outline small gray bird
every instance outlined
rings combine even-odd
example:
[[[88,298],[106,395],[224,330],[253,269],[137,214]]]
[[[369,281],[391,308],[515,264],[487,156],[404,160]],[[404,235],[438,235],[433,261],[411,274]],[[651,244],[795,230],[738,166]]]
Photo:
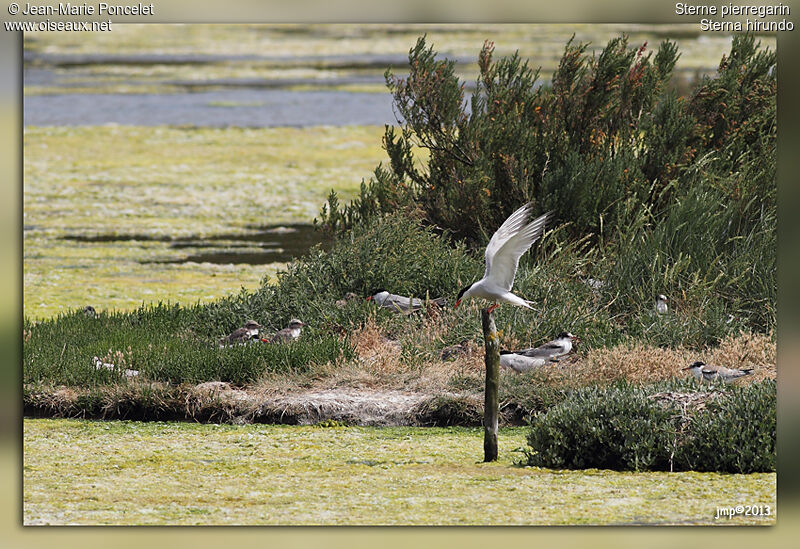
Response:
[[[87,317],[94,318],[98,315],[94,307],[90,305],[86,305],[82,310],[82,311]]]
[[[581,341],[578,337],[568,332],[561,332],[555,339],[544,344],[538,347],[515,351],[509,351],[514,354],[531,358],[537,358],[547,360],[552,360],[569,353],[572,349],[573,345],[573,341]]]
[[[500,353],[500,366],[511,369],[517,372],[525,372],[544,366],[547,362],[547,358],[537,357],[530,357],[510,351],[502,350]]]
[[[221,346],[226,346],[238,343],[245,343],[251,340],[258,338],[259,330],[263,327],[254,320],[248,320],[243,327],[239,328],[227,336],[221,339],[220,342]]]
[[[290,321],[288,327],[281,330],[271,337],[268,343],[283,343],[292,341],[296,339],[301,335],[301,331],[305,324],[300,320],[295,318]]]
[[[733,369],[720,366],[716,366],[708,365],[701,361],[695,362],[682,370],[689,370],[692,375],[699,380],[704,381],[708,381],[721,380],[725,382],[729,382],[733,380],[747,375],[751,375],[753,369]]]
[[[425,301],[421,299],[407,297],[390,293],[384,289],[380,289],[374,290],[370,296],[366,298],[369,301],[373,301],[381,307],[388,309],[398,314],[409,314],[421,310],[425,305]],[[441,298],[430,299],[430,302],[440,307],[446,306],[446,298]]]
[[[667,303],[668,299],[665,295],[659,293],[656,297],[656,301],[655,308],[657,313],[661,315],[668,313],[668,307]]]

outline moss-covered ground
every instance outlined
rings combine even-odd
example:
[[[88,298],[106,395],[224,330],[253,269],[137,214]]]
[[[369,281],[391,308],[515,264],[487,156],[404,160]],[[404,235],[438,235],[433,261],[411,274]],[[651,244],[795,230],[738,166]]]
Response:
[[[525,444],[525,428],[501,429],[499,439],[500,461],[483,464],[483,429],[453,428],[371,428],[332,426],[201,425],[189,423],[100,422],[75,420],[27,419],[24,423],[24,524],[288,524],[453,525],[490,524],[774,524],[776,519],[775,474],[728,475],[712,473],[624,473],[598,470],[566,471],[518,467],[513,462],[520,457],[514,450]],[[715,519],[716,508],[740,503],[771,506],[772,516]]]
[[[24,309],[27,316],[38,319],[90,304],[101,309],[131,309],[145,302],[176,301],[187,303],[212,300],[239,290],[242,286],[254,290],[263,277],[273,275],[282,264],[263,265],[198,263],[172,264],[157,261],[179,260],[195,251],[191,248],[173,249],[168,242],[145,239],[253,232],[248,227],[312,221],[332,187],[344,197],[354,197],[362,178],[367,177],[385,154],[381,149],[382,127],[257,128],[102,127],[26,127],[24,135]],[[61,239],[67,235],[109,235],[141,235],[141,240],[87,243]]]

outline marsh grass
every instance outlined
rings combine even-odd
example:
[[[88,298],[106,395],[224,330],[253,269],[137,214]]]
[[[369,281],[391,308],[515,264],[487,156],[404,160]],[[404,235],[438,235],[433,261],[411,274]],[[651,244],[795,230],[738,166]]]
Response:
[[[216,337],[200,335],[192,329],[193,308],[183,308],[177,305],[161,304],[154,306],[144,306],[130,313],[101,314],[97,317],[88,317],[82,312],[75,312],[35,324],[27,323],[25,329],[30,336],[26,342],[23,355],[26,380],[33,383],[48,382],[67,385],[100,385],[126,382],[120,378],[120,372],[126,368],[136,370],[144,378],[175,383],[217,380],[241,384],[252,382],[266,372],[285,371],[305,372],[313,365],[350,360],[354,355],[352,347],[348,342],[330,334],[315,334],[313,329],[309,330],[305,338],[285,345],[258,343],[221,348],[217,340],[226,334],[217,327],[206,332],[218,331]],[[94,355],[115,366],[115,370],[95,369],[92,362]]]

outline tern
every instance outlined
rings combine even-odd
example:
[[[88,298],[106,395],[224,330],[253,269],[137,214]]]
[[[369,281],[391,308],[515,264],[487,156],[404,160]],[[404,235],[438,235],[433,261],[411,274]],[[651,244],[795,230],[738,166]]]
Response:
[[[499,306],[498,301],[532,309],[531,302],[523,299],[511,292],[520,257],[524,254],[543,233],[550,211],[532,221],[528,222],[533,207],[532,203],[528,203],[513,213],[493,235],[485,251],[486,270],[482,279],[459,291],[455,307],[459,306],[462,300],[471,297],[478,297],[494,302],[489,309],[490,314]]]
[[[716,366],[708,365],[701,361],[695,362],[682,370],[689,370],[692,375],[699,380],[711,381],[719,379],[725,382],[729,382],[737,378],[742,377],[747,375],[751,375],[753,369],[733,369],[720,366]]]
[[[515,351],[510,351],[514,354],[531,358],[535,358],[549,360],[553,360],[561,356],[568,354],[572,349],[573,345],[573,341],[581,341],[578,337],[569,332],[561,332],[555,339],[544,344],[538,347]]]
[[[245,343],[253,339],[258,339],[259,330],[263,327],[254,320],[248,320],[243,327],[239,328],[227,336],[221,339],[220,342],[221,346],[227,346],[236,343]]]
[[[381,288],[374,291],[366,300],[373,301],[382,307],[399,314],[408,314],[422,309],[425,305],[425,301],[421,299],[407,297],[390,293]],[[429,301],[440,307],[446,306],[446,298],[436,298]]]
[[[523,372],[544,366],[547,361],[546,358],[525,356],[512,351],[502,350],[500,353],[500,366],[511,369],[517,372]]]
[[[279,331],[269,339],[269,343],[281,343],[293,341],[300,336],[302,327],[306,325],[300,319],[292,319],[289,323],[288,327]],[[262,343],[268,340],[262,339]]]
[[[661,315],[668,313],[668,307],[667,303],[668,299],[664,294],[658,294],[656,298],[656,303],[655,308],[657,313]]]

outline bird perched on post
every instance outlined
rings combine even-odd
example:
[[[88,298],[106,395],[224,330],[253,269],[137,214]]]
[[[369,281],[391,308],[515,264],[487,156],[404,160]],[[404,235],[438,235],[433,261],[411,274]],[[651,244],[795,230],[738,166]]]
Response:
[[[478,281],[464,288],[459,292],[455,306],[459,306],[462,300],[471,297],[479,297],[494,302],[489,309],[490,313],[498,307],[501,302],[532,309],[531,302],[523,299],[511,292],[520,257],[522,256],[543,233],[550,213],[546,213],[532,221],[528,221],[533,208],[532,202],[521,207],[510,216],[493,235],[485,251],[486,267],[484,277]]]
[[[716,366],[708,365],[701,361],[697,361],[682,370],[689,370],[692,375],[699,380],[704,381],[708,381],[721,380],[725,382],[729,382],[733,380],[747,375],[751,375],[753,369],[733,369],[720,366]]]
[[[238,343],[245,343],[253,339],[258,339],[259,330],[263,327],[254,320],[248,320],[243,327],[239,328],[227,336],[220,340],[220,344],[222,347]]]
[[[292,319],[289,323],[287,328],[282,329],[269,339],[269,343],[283,343],[293,341],[299,337],[302,329],[305,325],[300,319]],[[262,341],[266,341],[263,338]]]
[[[399,314],[409,314],[421,310],[425,305],[425,301],[421,299],[407,297],[390,293],[381,288],[373,291],[366,300],[373,301],[380,306]],[[446,299],[442,297],[431,299],[430,302],[440,307],[446,306]]]

